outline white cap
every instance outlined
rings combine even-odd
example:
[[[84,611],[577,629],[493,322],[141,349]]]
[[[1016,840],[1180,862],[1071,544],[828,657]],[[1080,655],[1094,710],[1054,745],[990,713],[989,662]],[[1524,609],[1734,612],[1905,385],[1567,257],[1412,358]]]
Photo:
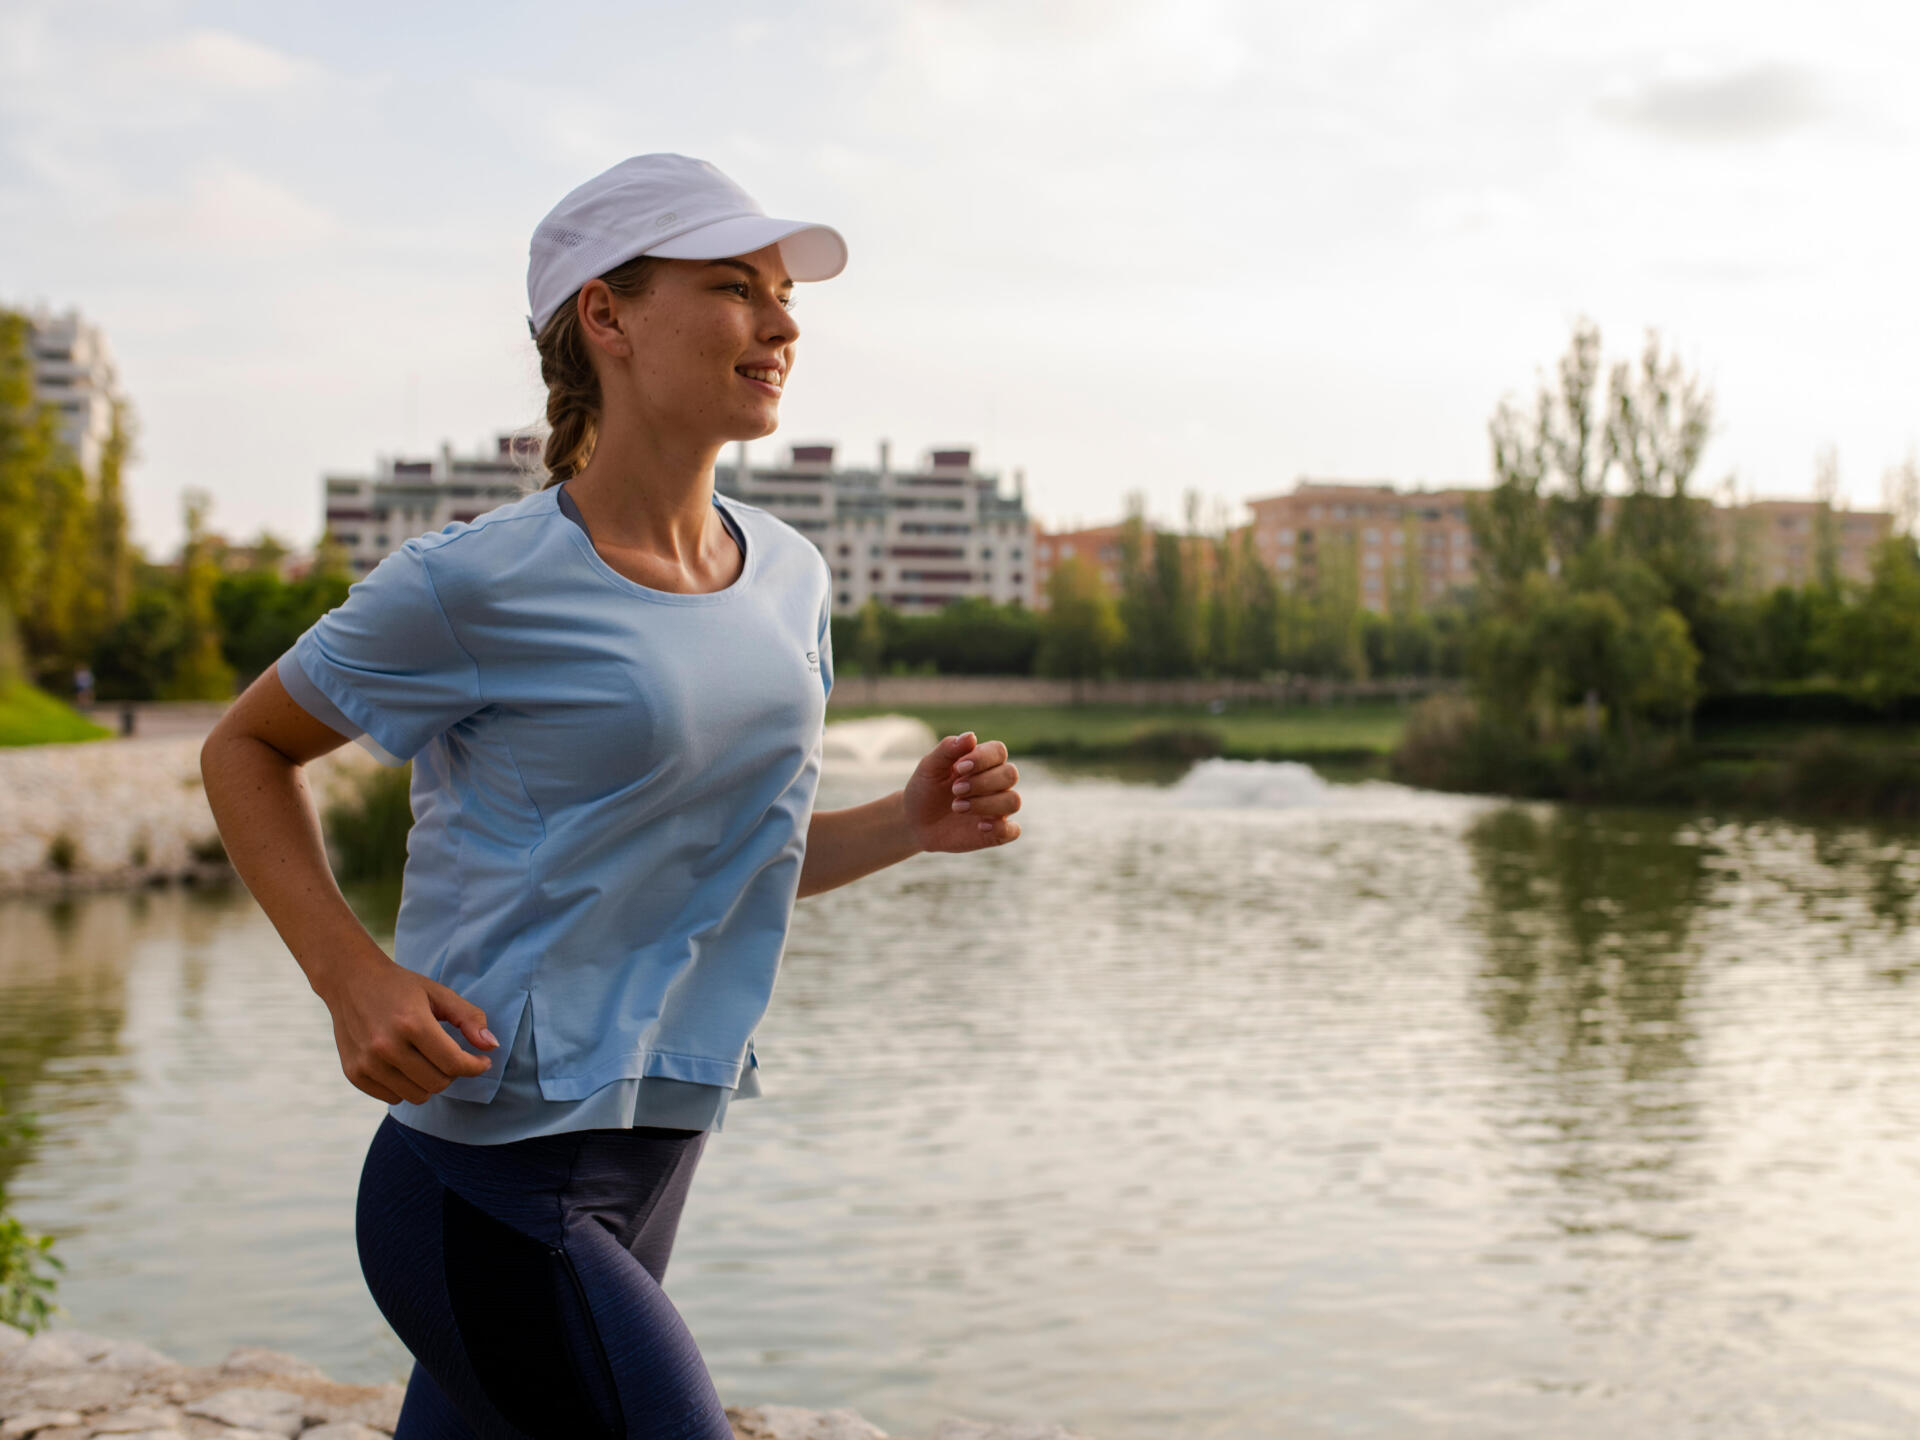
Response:
[[[630,157],[573,190],[550,211],[532,234],[528,275],[531,330],[536,334],[584,283],[640,255],[685,259],[721,259],[746,254],[778,242],[791,277],[797,281],[827,280],[841,272],[847,260],[846,242],[836,230],[823,225],[767,217],[752,197],[710,163],[675,154],[661,153]]]

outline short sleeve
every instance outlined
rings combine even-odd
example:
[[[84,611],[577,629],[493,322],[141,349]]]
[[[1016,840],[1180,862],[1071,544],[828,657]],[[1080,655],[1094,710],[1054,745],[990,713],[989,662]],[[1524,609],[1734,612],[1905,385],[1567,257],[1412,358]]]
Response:
[[[351,586],[344,602],[325,614],[298,638],[288,655],[311,686],[310,692],[295,681],[286,685],[293,698],[342,733],[361,732],[365,746],[386,763],[397,765],[409,760],[433,738],[482,706],[478,667],[460,643],[439,601],[425,557],[410,543],[387,555],[366,577]],[[352,727],[341,727],[325,709],[328,705]],[[281,672],[285,684],[288,661],[283,657]],[[326,706],[310,703],[315,691]]]

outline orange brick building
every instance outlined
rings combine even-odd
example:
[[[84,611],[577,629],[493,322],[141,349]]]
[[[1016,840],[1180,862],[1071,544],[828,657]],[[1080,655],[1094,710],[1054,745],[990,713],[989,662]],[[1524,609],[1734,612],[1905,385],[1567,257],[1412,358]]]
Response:
[[[1339,563],[1353,565],[1362,604],[1371,610],[1386,611],[1401,569],[1408,566],[1420,600],[1426,604],[1473,580],[1473,541],[1467,518],[1468,489],[1398,491],[1390,483],[1331,482],[1302,478],[1291,493],[1250,499],[1256,553],[1275,572],[1284,588],[1313,584],[1339,554]]]

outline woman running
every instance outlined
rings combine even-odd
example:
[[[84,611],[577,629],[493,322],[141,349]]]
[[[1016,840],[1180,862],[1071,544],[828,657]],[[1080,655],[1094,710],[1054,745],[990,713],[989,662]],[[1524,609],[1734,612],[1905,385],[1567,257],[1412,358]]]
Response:
[[[796,898],[838,887],[922,851],[978,851],[1018,838],[1016,772],[1003,744],[951,735],[921,760],[900,792],[853,808],[814,813],[830,661],[831,570],[810,541],[760,508],[714,493],[713,466],[726,444],[772,434],[795,355],[792,285],[838,274],[847,250],[832,228],[774,219],[711,164],[663,153],[628,159],[570,193],[533,232],[528,317],[548,391],[545,486],[520,500],[402,544],[227,710],[201,754],[206,791],[232,862],[330,1011],[345,1077],[390,1107],[366,1155],[356,1208],[359,1257],[373,1298],[416,1359],[395,1440],[729,1439],[732,1432],[697,1347],[660,1285],[695,1165],[733,1097],[758,1095],[751,1034],[768,1005]],[[412,761],[412,828],[391,960],[335,887],[302,766],[352,738],[390,765]]]

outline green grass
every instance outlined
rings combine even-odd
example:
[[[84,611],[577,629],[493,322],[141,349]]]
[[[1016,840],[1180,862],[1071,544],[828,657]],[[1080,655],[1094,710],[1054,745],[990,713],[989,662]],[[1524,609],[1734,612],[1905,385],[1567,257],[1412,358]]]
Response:
[[[939,736],[973,730],[980,738],[1004,741],[1012,755],[1112,758],[1170,753],[1217,754],[1243,759],[1358,760],[1384,755],[1398,743],[1408,710],[1392,701],[1317,706],[1234,705],[1218,716],[1201,706],[1134,707],[1121,705],[1047,706],[1008,705],[862,708],[837,706],[829,712],[829,722],[881,714],[908,714],[925,721]]]
[[[92,722],[58,699],[22,681],[0,681],[0,745],[11,746],[90,740],[109,737],[113,732]]]

